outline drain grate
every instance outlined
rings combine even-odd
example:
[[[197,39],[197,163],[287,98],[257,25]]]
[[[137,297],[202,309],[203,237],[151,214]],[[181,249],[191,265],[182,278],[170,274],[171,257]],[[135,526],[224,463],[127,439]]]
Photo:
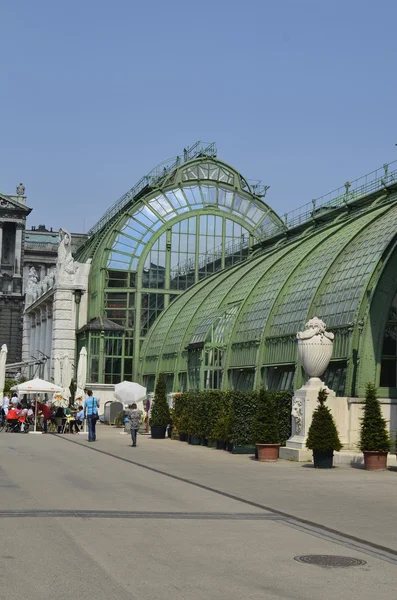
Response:
[[[293,557],[295,560],[302,563],[314,565],[327,568],[343,568],[357,566],[361,566],[367,564],[366,561],[350,557],[334,555],[305,555]]]

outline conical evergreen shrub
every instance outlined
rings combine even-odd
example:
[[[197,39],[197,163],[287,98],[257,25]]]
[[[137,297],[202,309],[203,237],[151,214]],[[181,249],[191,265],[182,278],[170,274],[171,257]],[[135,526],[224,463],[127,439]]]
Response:
[[[157,380],[155,389],[154,400],[153,406],[151,412],[150,426],[161,426],[166,427],[170,422],[170,415],[169,406],[167,401],[166,386],[166,382],[164,373],[160,373]]]
[[[367,383],[366,388],[366,396],[363,416],[361,420],[360,440],[359,447],[361,451],[390,451],[390,438],[387,429],[386,421],[382,416],[380,404],[377,398],[376,388],[373,383]]]
[[[265,391],[262,387],[258,396],[258,403],[256,417],[254,423],[254,437],[255,443],[264,444],[279,444],[279,437],[277,411],[274,392]]]
[[[321,388],[318,394],[318,407],[313,411],[312,421],[308,433],[306,444],[307,448],[312,450],[325,452],[330,451],[339,451],[342,447],[335,422],[330,410],[325,404],[327,397],[327,392],[325,388]]]

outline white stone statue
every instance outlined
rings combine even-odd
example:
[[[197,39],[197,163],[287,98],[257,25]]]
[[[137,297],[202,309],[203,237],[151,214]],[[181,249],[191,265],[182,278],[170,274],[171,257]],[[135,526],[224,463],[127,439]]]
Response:
[[[38,274],[35,268],[31,267],[29,271],[28,280],[26,288],[26,301],[29,303],[31,300],[36,294],[38,290],[38,281],[39,279]],[[30,299],[28,302],[28,298]]]
[[[58,249],[57,270],[58,280],[61,284],[65,280],[69,282],[74,280],[76,270],[76,266],[71,251],[71,234],[66,230],[62,228],[59,231],[59,244]]]
[[[324,373],[328,365],[332,355],[333,347],[334,333],[326,331],[326,325],[321,319],[314,317],[306,323],[306,330],[302,332],[297,332],[298,347],[298,351],[303,368],[311,378],[313,377],[318,378]]]

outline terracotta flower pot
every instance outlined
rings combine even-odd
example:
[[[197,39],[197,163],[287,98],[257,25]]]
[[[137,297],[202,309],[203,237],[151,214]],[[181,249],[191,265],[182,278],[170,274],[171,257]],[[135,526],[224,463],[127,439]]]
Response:
[[[364,457],[364,466],[366,470],[374,471],[377,470],[386,470],[387,466],[387,461],[388,451],[363,451]]]
[[[258,460],[262,462],[275,462],[278,460],[280,444],[255,444],[258,452]]]

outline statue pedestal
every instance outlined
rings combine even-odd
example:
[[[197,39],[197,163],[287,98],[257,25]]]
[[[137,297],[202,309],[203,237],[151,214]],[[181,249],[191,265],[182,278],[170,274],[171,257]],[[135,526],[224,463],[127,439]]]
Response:
[[[296,391],[292,401],[292,435],[288,440],[286,446],[281,448],[279,454],[280,458],[299,461],[312,461],[312,451],[306,448],[306,443],[308,432],[312,419],[313,412],[317,406],[317,402],[319,390],[324,387],[327,389],[328,399],[333,399],[336,395],[334,391],[328,389],[322,381],[317,377],[311,377],[302,388]]]

